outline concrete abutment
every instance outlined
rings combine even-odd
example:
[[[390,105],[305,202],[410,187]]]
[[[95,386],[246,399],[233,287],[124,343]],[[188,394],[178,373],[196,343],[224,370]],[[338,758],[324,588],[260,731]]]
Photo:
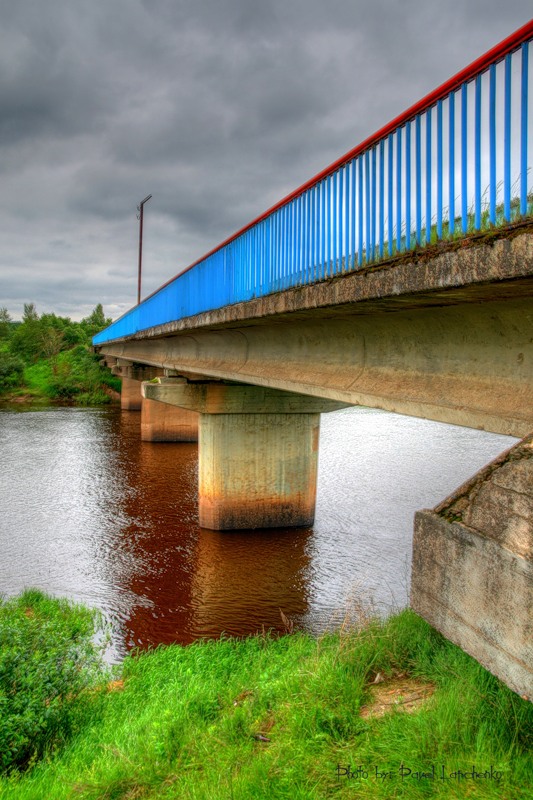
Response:
[[[483,469],[433,510],[416,512],[415,521],[411,591],[411,607],[445,636],[463,649],[525,699],[533,700],[533,435],[530,435]]]

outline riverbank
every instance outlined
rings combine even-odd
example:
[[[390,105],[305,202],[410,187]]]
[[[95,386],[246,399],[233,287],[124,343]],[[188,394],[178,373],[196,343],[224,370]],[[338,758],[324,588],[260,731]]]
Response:
[[[23,322],[13,322],[5,308],[0,309],[0,401],[4,404],[40,405],[44,403],[62,405],[87,406],[102,405],[116,400],[116,395],[120,390],[120,380],[100,365],[100,358],[94,353],[91,342],[93,335],[112,321],[105,318],[100,303],[90,316],[78,322],[52,314],[39,315],[33,304],[25,304]]]
[[[0,410],[38,410],[50,407],[92,407],[110,405],[120,405],[120,391],[103,384],[99,388],[99,394],[95,397],[83,398],[81,403],[73,399],[51,397],[44,391],[33,391],[26,387],[22,387],[16,392],[0,394]]]
[[[382,622],[357,616],[357,623],[317,639],[300,633],[273,638],[268,635],[198,642],[188,647],[172,645],[126,658],[117,674],[100,676],[100,690],[88,688],[72,697],[62,695],[66,706],[81,701],[70,709],[73,723],[56,750],[25,772],[0,779],[0,797],[21,800],[44,798],[204,798],[208,800],[279,798],[423,798],[430,797],[528,799],[533,791],[533,708],[408,610]],[[36,613],[25,600],[19,618],[35,625]],[[44,717],[51,703],[45,692],[40,694]]]

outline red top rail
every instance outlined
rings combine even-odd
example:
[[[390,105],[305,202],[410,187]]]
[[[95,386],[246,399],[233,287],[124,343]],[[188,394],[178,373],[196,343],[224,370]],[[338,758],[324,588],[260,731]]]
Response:
[[[187,272],[275,212],[282,207],[359,155],[419,114],[427,110],[462,85],[486,70],[490,65],[496,63],[515,50],[523,43],[533,38],[533,19],[532,19],[440,86],[344,155],[250,222],[168,281],[147,297],[151,297],[168,285],[181,275]]]

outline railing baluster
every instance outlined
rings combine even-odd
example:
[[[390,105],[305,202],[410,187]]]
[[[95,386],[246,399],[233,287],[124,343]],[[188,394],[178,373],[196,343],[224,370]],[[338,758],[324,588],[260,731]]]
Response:
[[[307,284],[308,256],[307,240],[308,236],[307,215],[308,211],[307,202],[309,198],[307,192],[304,192],[302,196],[302,282]]]
[[[449,97],[449,234],[453,236],[455,229],[455,95],[453,91]]]
[[[385,220],[384,207],[384,147],[385,143],[382,138],[379,145],[379,257],[382,261],[384,253],[384,224]]]
[[[475,181],[475,198],[474,221],[475,229],[479,230],[481,226],[481,76],[477,76],[475,83],[475,153],[474,157]]]
[[[411,186],[412,182],[411,177],[411,122],[407,121],[405,130],[406,150],[405,160],[406,158],[406,178],[405,201],[406,208],[405,213],[405,248],[408,252],[411,248],[411,205],[412,201],[411,190]]]
[[[321,183],[321,212],[322,218],[321,235],[322,239],[321,254],[321,278],[324,279],[326,272],[326,214],[325,207],[326,185],[326,178]]]
[[[287,240],[286,244],[287,260],[287,270],[290,276],[296,274],[296,254],[297,252],[295,239],[294,220],[294,202],[288,204],[287,209]]]
[[[468,114],[467,105],[468,99],[466,83],[461,86],[461,196],[462,218],[462,231],[466,234],[468,227],[468,201],[467,186],[468,166],[467,162],[468,150]]]
[[[295,285],[299,285],[303,284],[304,278],[304,256],[305,252],[304,239],[304,227],[305,215],[304,196],[302,193],[295,201],[297,209],[297,228],[296,251],[296,267],[295,274],[297,278]]]
[[[388,254],[391,258],[393,254],[393,226],[394,222],[393,213],[393,134],[388,135]]]
[[[288,238],[287,233],[287,227],[288,207],[284,205],[281,210],[281,227],[280,231],[281,241],[281,266],[280,285],[280,289],[284,289],[286,261],[286,254]]]
[[[337,229],[336,256],[335,261],[336,268],[334,273],[341,272],[342,252],[342,245],[343,229],[342,225],[343,219],[342,207],[343,185],[343,172],[341,168],[338,172],[336,199],[336,207],[335,216],[338,220]]]
[[[357,159],[354,158],[351,163],[351,213],[352,221],[351,228],[352,232],[351,241],[352,265],[352,269],[356,270],[356,255],[358,251],[357,246],[357,232],[356,228],[357,222],[357,203],[356,205],[357,177]]]
[[[371,222],[371,242],[370,246],[371,256],[371,261],[375,261],[376,237],[377,209],[376,204],[376,147],[373,146],[371,156],[371,212],[370,216]]]
[[[402,160],[402,153],[401,149],[402,145],[402,129],[400,126],[397,131],[397,153],[396,176],[396,241],[397,252],[401,252],[401,239],[402,219],[401,200],[402,196],[401,192],[402,184],[401,176]]]
[[[271,218],[269,217],[265,220],[264,233],[264,241],[263,256],[264,260],[263,279],[263,288],[269,285],[270,261],[270,236]]]
[[[312,276],[311,251],[311,231],[312,227],[311,222],[311,190],[308,190],[304,195],[305,220],[304,227],[304,279],[305,283],[309,283]]]
[[[308,254],[309,266],[308,273],[310,282],[315,282],[315,250],[317,230],[317,226],[315,210],[316,185],[309,190],[308,206],[309,222],[308,228],[309,232],[309,243]]]
[[[363,263],[363,229],[364,231],[363,222],[364,222],[363,215],[363,171],[364,157],[362,154],[358,159],[358,198],[359,202],[358,209],[358,229],[359,231],[358,264],[360,268]]]
[[[521,141],[520,163],[521,165],[520,182],[520,214],[524,217],[527,213],[527,202],[528,150],[528,65],[529,45],[527,42],[522,44],[521,49]]]
[[[422,193],[421,188],[422,175],[421,174],[421,120],[420,115],[417,115],[415,122],[415,171],[416,181],[415,185],[416,203],[416,242],[419,247],[421,243],[421,203],[422,205],[421,197]]]
[[[491,64],[490,69],[489,94],[489,168],[490,174],[489,181],[490,185],[489,194],[490,199],[489,214],[490,224],[496,225],[496,196],[497,188],[496,165],[496,64]]]
[[[431,240],[432,210],[431,196],[432,190],[432,110],[431,108],[426,111],[426,173],[425,175],[426,189],[426,244],[430,244]]]
[[[295,210],[295,236],[294,241],[295,257],[293,285],[300,285],[302,282],[302,258],[303,254],[302,231],[302,218],[303,214],[302,201],[302,196],[300,196],[294,200]]]
[[[349,201],[349,180],[350,174],[349,165],[348,163],[343,167],[344,173],[344,184],[343,207],[344,229],[344,236],[343,251],[344,255],[343,270],[346,273],[349,269],[349,232],[350,224]]]
[[[511,214],[510,198],[511,186],[511,56],[509,53],[505,60],[505,77],[504,100],[504,184],[503,188],[504,196],[504,219],[510,222]]]
[[[327,230],[326,242],[327,246],[327,267],[326,274],[328,278],[332,273],[332,268],[331,264],[332,258],[332,211],[331,207],[332,191],[332,177],[330,174],[327,178],[326,212]]]
[[[443,203],[443,108],[442,99],[437,102],[437,203],[436,216],[437,238],[442,239]]]
[[[371,228],[372,219],[371,202],[371,185],[370,162],[370,154],[368,149],[365,153],[365,210],[366,222],[365,251],[366,261],[367,265],[372,260],[371,247],[372,243]]]

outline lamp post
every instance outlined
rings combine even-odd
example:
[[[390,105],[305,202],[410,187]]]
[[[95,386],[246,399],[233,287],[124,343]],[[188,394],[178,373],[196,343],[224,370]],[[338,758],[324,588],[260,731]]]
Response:
[[[152,195],[150,194],[142,200],[137,209],[139,212],[139,219],[140,223],[139,232],[139,244],[138,267],[138,283],[137,304],[140,304],[141,292],[142,257],[143,222],[143,212],[144,204],[151,199]]]

